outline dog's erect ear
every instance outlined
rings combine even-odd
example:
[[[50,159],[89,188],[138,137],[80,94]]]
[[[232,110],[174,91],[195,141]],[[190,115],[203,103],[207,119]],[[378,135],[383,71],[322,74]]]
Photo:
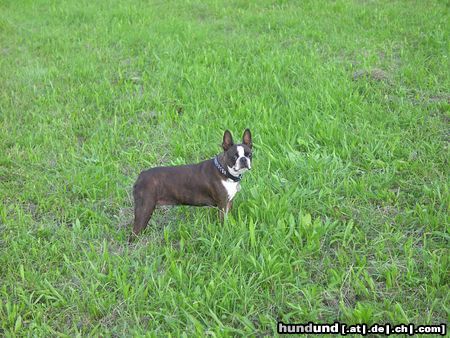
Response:
[[[243,138],[243,144],[247,145],[250,148],[252,148],[252,140],[251,133],[249,129],[247,129],[244,131]]]
[[[225,151],[226,151],[231,147],[232,147],[234,143],[233,144],[233,139],[231,134],[227,129],[224,133],[223,137],[223,141],[222,146],[224,150]]]

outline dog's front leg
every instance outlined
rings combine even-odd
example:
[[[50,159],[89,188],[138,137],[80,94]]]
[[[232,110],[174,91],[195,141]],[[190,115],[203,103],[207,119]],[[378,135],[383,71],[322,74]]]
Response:
[[[231,209],[233,204],[232,201],[227,201],[223,203],[222,202],[220,206],[219,204],[218,211],[219,219],[221,223],[223,223],[228,214],[228,213]]]
[[[218,217],[221,223],[224,223],[225,215],[225,210],[220,208],[218,210]]]
[[[226,213],[230,212],[232,208],[233,204],[233,201],[231,200],[227,202]]]

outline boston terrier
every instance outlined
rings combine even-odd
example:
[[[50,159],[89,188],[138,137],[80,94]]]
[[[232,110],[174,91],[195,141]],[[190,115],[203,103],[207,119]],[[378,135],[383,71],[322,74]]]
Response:
[[[222,145],[224,152],[211,159],[195,164],[164,167],[157,167],[141,172],[134,186],[133,192],[135,205],[135,214],[133,231],[130,237],[130,242],[146,227],[156,206],[169,205],[213,206],[218,208],[220,220],[232,209],[232,201],[235,195],[240,189],[240,181],[244,173],[251,169],[252,153],[252,139],[250,129],[245,129],[241,144],[234,144],[232,136],[228,129],[224,132]]]

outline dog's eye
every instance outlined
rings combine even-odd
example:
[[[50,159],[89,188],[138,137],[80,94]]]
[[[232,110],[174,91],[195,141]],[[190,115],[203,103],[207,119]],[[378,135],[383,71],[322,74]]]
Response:
[[[236,153],[233,158],[235,160],[239,159],[238,158],[238,156]]]

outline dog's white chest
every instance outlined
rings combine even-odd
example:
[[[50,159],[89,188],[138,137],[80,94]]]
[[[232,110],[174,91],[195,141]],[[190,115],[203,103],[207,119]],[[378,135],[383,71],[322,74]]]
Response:
[[[222,183],[225,188],[227,192],[229,202],[230,201],[231,201],[239,190],[240,190],[240,186],[239,182],[235,182],[232,180],[230,179],[226,179],[228,180],[222,180]]]

